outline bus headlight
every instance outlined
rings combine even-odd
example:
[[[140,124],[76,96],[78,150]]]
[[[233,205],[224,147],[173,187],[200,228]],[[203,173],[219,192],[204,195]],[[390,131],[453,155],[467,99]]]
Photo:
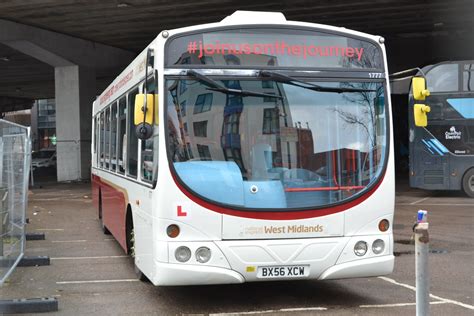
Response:
[[[211,251],[209,248],[205,247],[201,247],[196,250],[196,260],[201,263],[205,263],[209,261],[211,257]]]
[[[190,259],[191,255],[191,251],[188,247],[184,246],[179,246],[175,251],[175,257],[177,261],[182,262],[186,262]]]
[[[378,239],[374,241],[372,245],[372,251],[376,254],[380,254],[384,251],[385,245],[384,241],[380,239]]]
[[[355,244],[354,249],[354,253],[358,256],[363,256],[366,254],[368,247],[367,248],[367,243],[364,241],[359,241]]]

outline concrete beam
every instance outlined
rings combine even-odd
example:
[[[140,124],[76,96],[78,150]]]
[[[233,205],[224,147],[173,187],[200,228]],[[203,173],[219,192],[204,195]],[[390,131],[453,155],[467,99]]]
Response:
[[[10,41],[3,43],[25,54],[33,57],[45,63],[54,67],[72,66],[76,64],[54,53],[43,48],[32,42],[24,40],[19,40],[17,41]]]
[[[62,34],[10,21],[0,19],[0,42],[51,65],[57,67],[77,65],[95,69],[102,69],[122,67],[128,64],[137,54],[125,50]]]

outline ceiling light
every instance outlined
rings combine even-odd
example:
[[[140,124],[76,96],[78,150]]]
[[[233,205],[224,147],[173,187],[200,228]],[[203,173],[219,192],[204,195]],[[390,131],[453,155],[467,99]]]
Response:
[[[117,4],[117,8],[123,8],[132,6],[130,4],[125,2],[122,2]]]

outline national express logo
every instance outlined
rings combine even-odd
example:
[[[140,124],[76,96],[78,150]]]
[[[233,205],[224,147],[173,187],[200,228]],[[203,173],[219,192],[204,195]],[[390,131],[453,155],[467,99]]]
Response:
[[[456,130],[455,126],[453,126],[449,129],[450,130],[445,132],[445,139],[450,140],[460,140],[461,138],[462,132]]]

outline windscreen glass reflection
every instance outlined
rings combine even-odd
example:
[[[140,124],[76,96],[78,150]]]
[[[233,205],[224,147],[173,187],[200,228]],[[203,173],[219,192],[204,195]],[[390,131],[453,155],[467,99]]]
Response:
[[[270,94],[276,97],[245,96],[214,91],[198,80],[167,80],[167,119],[169,156],[177,176],[192,192],[212,202],[248,209],[297,209],[323,206],[344,200],[363,191],[381,175],[386,149],[386,119],[383,84],[374,82],[310,82],[325,87],[354,88],[368,91],[364,92],[320,92],[269,80],[214,80],[226,87]]]

